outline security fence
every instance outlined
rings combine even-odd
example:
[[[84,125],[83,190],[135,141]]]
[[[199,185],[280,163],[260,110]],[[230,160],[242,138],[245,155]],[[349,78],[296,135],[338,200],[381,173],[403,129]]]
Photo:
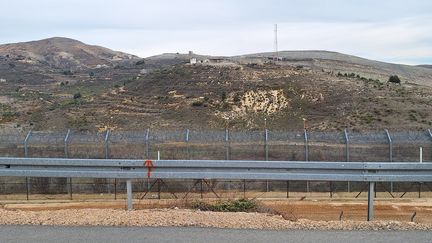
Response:
[[[347,130],[339,132],[297,131],[253,131],[155,130],[148,129],[141,131],[108,131],[101,133],[95,133],[72,131],[57,132],[49,131],[31,131],[27,133],[16,133],[0,131],[0,157],[26,157],[85,158],[94,159],[98,158],[117,159],[162,159],[166,160],[177,159],[241,160],[284,161],[326,161],[373,162],[432,162],[432,130],[420,131],[397,131],[353,132]],[[282,182],[241,181],[213,180],[205,182],[189,181],[164,181],[144,178],[133,182],[134,191],[141,191],[148,197],[171,196],[175,193],[183,193],[190,192],[210,196],[229,194],[236,195],[286,196],[298,192],[328,192],[329,197],[341,192],[353,192],[359,197],[366,186],[362,183],[330,182],[302,182],[298,181]],[[112,179],[23,178],[0,178],[0,195],[12,198],[14,194],[34,198],[38,195],[62,195],[66,198],[72,197],[73,193],[111,195],[115,198],[125,192],[125,182]],[[419,196],[430,191],[430,184],[420,183],[379,183],[376,190],[392,197]]]

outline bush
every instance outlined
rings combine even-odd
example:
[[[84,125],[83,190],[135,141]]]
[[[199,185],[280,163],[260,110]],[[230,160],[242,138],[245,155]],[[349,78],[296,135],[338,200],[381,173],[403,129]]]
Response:
[[[65,70],[64,72],[63,70],[63,75],[73,75],[73,72],[69,70]]]
[[[197,202],[192,205],[192,208],[197,209],[199,209],[203,211],[207,211],[228,212],[247,212],[252,210],[256,208],[257,206],[256,202],[252,200],[246,199],[238,199],[240,200],[219,202],[215,204],[211,204],[203,202]]]
[[[390,75],[388,82],[395,83],[399,83],[397,84],[401,83],[401,82],[400,78],[396,75],[392,75],[391,77]]]
[[[143,59],[138,61],[134,64],[138,66],[139,65],[144,65],[145,64],[145,60]]]
[[[227,93],[225,92],[226,91],[222,92],[221,96],[221,100],[224,101],[225,101],[227,97]]]
[[[79,93],[75,93],[73,97],[74,100],[75,98],[75,100],[80,98],[83,96]]]
[[[202,101],[194,101],[192,104],[192,106],[197,107],[203,106],[204,102]]]
[[[236,93],[233,99],[234,103],[235,101],[236,103],[241,101],[241,94],[240,93]]]

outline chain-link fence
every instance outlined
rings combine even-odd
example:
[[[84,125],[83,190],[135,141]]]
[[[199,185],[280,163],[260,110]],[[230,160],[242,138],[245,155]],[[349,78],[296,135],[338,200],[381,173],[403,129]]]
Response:
[[[277,131],[214,131],[192,130],[176,131],[147,129],[143,131],[107,131],[103,133],[94,133],[70,131],[59,132],[33,131],[26,133],[15,133],[0,131],[0,157],[45,157],[155,159],[176,159],[251,160],[315,161],[380,162],[432,162],[432,131],[401,131],[351,132],[347,131],[337,132],[317,132],[301,131],[297,132]],[[218,196],[233,193],[233,195],[250,194],[282,195],[298,192],[328,192],[330,196],[340,192],[354,193],[359,196],[364,188],[364,183],[328,182],[296,182],[220,181],[177,181],[147,180],[135,180],[134,191],[142,191],[151,196],[151,191],[156,192],[159,199],[165,190],[170,195],[176,192],[188,195],[187,192]],[[115,198],[125,191],[125,182],[108,179],[32,178],[2,178],[0,180],[0,194],[4,195],[23,194],[27,197],[34,195],[64,194],[65,197],[72,197],[72,192],[81,193],[111,195]],[[422,191],[429,190],[429,185],[420,183],[391,183],[379,184],[377,190],[384,192],[393,197],[408,196],[413,193],[420,195]]]

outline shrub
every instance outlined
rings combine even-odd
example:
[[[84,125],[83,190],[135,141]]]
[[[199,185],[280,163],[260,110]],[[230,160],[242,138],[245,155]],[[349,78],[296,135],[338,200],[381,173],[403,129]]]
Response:
[[[392,75],[391,77],[390,75],[388,82],[395,83],[399,83],[397,84],[401,83],[401,82],[400,78],[396,75]]]
[[[199,209],[203,211],[208,211],[229,212],[247,212],[252,210],[256,208],[257,205],[255,201],[247,199],[238,199],[240,200],[219,202],[215,204],[211,204],[203,202],[197,202],[192,205],[192,208],[197,209]]]
[[[73,99],[76,99],[74,100],[81,98],[82,96],[79,92],[77,93],[75,93],[73,97]]]
[[[145,60],[143,59],[138,61],[134,64],[138,66],[139,65],[144,65],[145,64]]]
[[[72,71],[68,70],[64,70],[63,73],[63,75],[73,75]]]
[[[192,106],[197,107],[201,106],[205,103],[202,101],[194,101],[192,104]]]
[[[227,93],[225,92],[226,91],[222,92],[221,96],[221,100],[224,101],[225,101],[227,97]]]
[[[241,94],[240,93],[236,93],[233,99],[233,101],[237,103],[238,102],[240,102],[241,98]]]

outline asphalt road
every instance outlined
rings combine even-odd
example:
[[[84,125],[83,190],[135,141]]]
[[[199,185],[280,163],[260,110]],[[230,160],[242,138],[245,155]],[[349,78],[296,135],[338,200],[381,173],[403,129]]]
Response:
[[[418,243],[427,242],[432,242],[432,232],[424,231],[378,231],[374,232],[368,231],[312,231],[290,230],[286,231],[227,229],[201,228],[183,227],[185,228],[163,227],[156,228],[144,227],[70,227],[36,226],[0,226],[0,241],[3,242],[107,242],[204,242],[208,243],[217,242],[245,242],[249,243],[256,242],[299,242],[354,243],[359,242],[363,243],[368,242],[414,242]]]

